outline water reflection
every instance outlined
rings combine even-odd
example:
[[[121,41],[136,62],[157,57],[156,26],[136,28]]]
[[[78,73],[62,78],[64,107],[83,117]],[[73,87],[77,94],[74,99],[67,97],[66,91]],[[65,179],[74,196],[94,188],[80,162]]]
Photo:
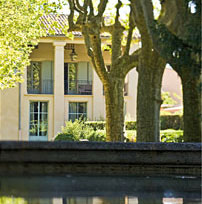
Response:
[[[93,197],[89,197],[65,198],[52,198],[54,199],[46,198],[34,198],[30,199],[9,197],[0,197],[0,204],[142,204],[140,203],[148,204],[146,203],[151,204],[151,203],[156,204],[160,203],[165,204],[171,204],[196,203],[201,203],[200,200],[194,200],[187,202],[183,202],[183,198],[164,198],[161,200],[145,200],[139,199],[139,201],[137,197],[127,197],[127,196],[124,198],[111,198]]]
[[[154,177],[134,176],[92,176],[75,175],[53,176],[25,176],[19,177],[2,175],[0,178],[0,204],[193,204],[201,204],[201,190],[200,186],[201,182],[200,178],[195,177],[175,176]]]

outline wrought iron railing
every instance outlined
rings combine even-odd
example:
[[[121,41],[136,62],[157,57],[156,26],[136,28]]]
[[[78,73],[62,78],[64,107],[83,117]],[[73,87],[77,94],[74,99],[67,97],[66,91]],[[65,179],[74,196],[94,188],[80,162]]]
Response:
[[[92,95],[92,81],[88,80],[65,80],[64,83],[64,93],[67,95]]]
[[[27,93],[30,94],[53,94],[53,80],[40,80],[40,82],[36,83],[38,82],[28,82],[27,85]]]

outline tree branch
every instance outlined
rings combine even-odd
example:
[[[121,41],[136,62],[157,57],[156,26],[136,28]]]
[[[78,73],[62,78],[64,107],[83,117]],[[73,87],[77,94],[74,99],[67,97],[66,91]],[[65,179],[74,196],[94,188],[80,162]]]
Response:
[[[171,64],[171,65],[178,73],[179,75],[182,71],[182,68],[185,67],[189,69],[191,67],[196,71],[194,72],[199,72],[200,68],[200,62],[199,64],[193,59],[192,50],[188,45],[176,36],[169,31],[166,26],[162,24],[158,24],[158,22],[154,20],[152,3],[151,0],[143,0],[141,1],[147,27],[150,35],[153,42],[154,47],[157,51],[167,62]]]
[[[132,7],[131,9],[129,19],[129,29],[127,38],[126,49],[125,47],[124,55],[129,55],[130,48],[132,39],[133,30],[135,26],[132,16]]]
[[[137,49],[139,50],[134,51],[131,55],[127,55],[123,56],[124,66],[122,68],[123,70],[122,71],[125,75],[132,69],[138,66],[140,53],[141,53],[141,48]]]
[[[79,11],[84,12],[84,8],[80,5],[79,0],[75,0],[75,4],[78,10],[81,10]]]
[[[89,4],[90,12],[90,17],[94,16],[94,10],[92,0],[89,0]]]
[[[112,64],[111,71],[113,71],[113,68],[116,67],[112,65],[115,64],[116,64],[116,60],[118,60],[120,58],[121,54],[121,45],[122,37],[124,29],[124,28],[119,21],[119,10],[122,4],[123,3],[119,0],[117,5],[116,6],[116,13],[115,22],[113,26],[112,39],[112,53],[111,60]]]
[[[108,2],[108,0],[100,0],[100,2],[98,6],[98,15],[96,16],[101,17],[102,17],[105,10],[106,6]]]

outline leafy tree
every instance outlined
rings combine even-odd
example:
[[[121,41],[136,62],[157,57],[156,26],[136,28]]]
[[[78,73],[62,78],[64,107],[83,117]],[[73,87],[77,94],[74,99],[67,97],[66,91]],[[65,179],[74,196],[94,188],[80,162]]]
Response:
[[[29,55],[31,51],[37,43],[37,39],[41,36],[45,34],[42,27],[39,25],[41,24],[39,19],[42,15],[51,11],[51,3],[48,7],[46,3],[48,0],[1,0],[0,3],[0,89],[16,86],[16,82],[22,82],[22,75],[24,70],[29,64]]]
[[[179,75],[181,77],[183,90],[184,122],[184,142],[201,142],[201,97],[200,92],[201,58],[201,19],[201,0],[183,0],[161,1],[162,10],[161,17],[159,21],[154,20],[153,12],[153,8],[151,0],[142,0],[141,2],[144,13],[144,16],[146,20],[147,28],[152,39],[155,50],[172,66]]]
[[[123,93],[124,85],[124,81],[125,77],[130,70],[137,65],[138,59],[138,54],[140,50],[135,51],[131,54],[129,53],[132,39],[133,39],[133,32],[135,25],[132,17],[131,10],[128,19],[128,25],[124,25],[124,23],[120,21],[120,10],[123,5],[121,1],[119,0],[116,6],[115,11],[113,14],[114,18],[109,17],[104,17],[107,7],[108,0],[102,0],[95,5],[96,2],[91,0],[84,0],[83,4],[76,0],[68,0],[70,9],[70,14],[68,18],[69,22],[69,31],[82,31],[84,38],[87,51],[95,70],[102,82],[104,86],[106,110],[106,133],[107,141],[123,141],[124,139],[123,131],[124,121],[124,111],[123,113],[124,99]],[[101,35],[107,32],[111,39],[111,62],[110,69],[107,69],[103,56]],[[126,46],[124,50],[122,48],[122,39],[126,37]]]
[[[171,96],[169,92],[164,92],[160,95],[162,95],[163,104],[174,105],[176,104],[176,102]]]

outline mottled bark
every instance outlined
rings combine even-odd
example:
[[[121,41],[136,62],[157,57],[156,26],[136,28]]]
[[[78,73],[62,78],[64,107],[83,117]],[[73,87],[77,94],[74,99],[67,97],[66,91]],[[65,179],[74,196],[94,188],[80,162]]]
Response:
[[[160,131],[160,119],[159,121],[160,116],[161,96],[161,87],[162,77],[165,67],[165,63],[158,53],[153,49],[153,45],[150,37],[148,32],[142,9],[140,0],[135,0],[130,2],[132,2],[132,6],[134,13],[134,19],[139,30],[141,35],[142,49],[139,59],[138,68],[138,80],[137,103],[137,142],[150,142],[159,141]]]
[[[78,30],[82,31],[84,38],[87,51],[88,55],[90,58],[94,68],[104,86],[105,93],[106,113],[106,129],[107,141],[123,141],[124,113],[123,115],[124,100],[123,91],[124,85],[124,81],[125,77],[130,70],[137,65],[138,60],[139,52],[136,51],[131,54],[129,54],[130,47],[132,38],[132,33],[135,26],[132,19],[130,14],[129,21],[130,27],[128,36],[127,37],[127,43],[126,50],[123,54],[121,41],[127,29],[123,27],[119,20],[119,11],[122,6],[122,2],[119,0],[116,6],[116,12],[114,24],[106,26],[104,21],[103,14],[106,8],[107,0],[100,1],[98,7],[98,11],[94,12],[94,9],[92,5],[92,0],[85,0],[83,6],[78,1],[74,0],[68,0],[70,7],[70,14],[68,19],[70,27],[70,31]],[[102,32],[109,32],[111,35],[111,45],[112,49],[111,56],[111,65],[110,70],[107,70],[104,60],[101,45],[102,42],[101,35]],[[79,14],[76,23],[74,20],[74,13],[76,10]]]
[[[111,78],[109,83],[105,84],[104,85],[105,96],[106,112],[106,137],[107,141],[113,142],[116,141],[124,141],[124,135],[123,131],[124,123],[124,113],[123,109],[124,105],[124,97],[123,93],[124,83],[124,79],[122,78]]]
[[[201,73],[201,43],[200,18],[201,14],[200,1],[195,1],[196,11],[195,13],[191,13],[189,8],[187,2],[182,0],[177,1],[173,1],[171,5],[169,1],[164,2],[162,5],[162,17],[160,18],[161,22],[154,21],[152,9],[152,4],[151,0],[142,0],[141,2],[148,29],[155,48],[159,53],[173,68],[177,72],[181,78],[183,87],[184,121],[184,138],[185,142],[191,141],[194,142],[199,142],[201,134],[201,125],[200,127],[201,119],[200,115],[201,113],[200,107],[201,101],[199,84],[199,80]],[[172,15],[169,14],[172,10]]]
[[[146,60],[147,56],[145,55],[141,56],[138,68],[138,81],[137,104],[137,142],[158,142],[160,137],[160,107],[162,102],[161,97],[161,90],[162,76],[165,68],[165,64],[154,50],[150,56],[150,60]]]
[[[183,99],[184,113],[183,117],[184,121],[184,141],[187,142],[201,142],[201,108],[200,81],[200,77],[191,73],[192,72],[186,71],[188,72],[183,72],[182,77],[181,75],[183,90]]]

